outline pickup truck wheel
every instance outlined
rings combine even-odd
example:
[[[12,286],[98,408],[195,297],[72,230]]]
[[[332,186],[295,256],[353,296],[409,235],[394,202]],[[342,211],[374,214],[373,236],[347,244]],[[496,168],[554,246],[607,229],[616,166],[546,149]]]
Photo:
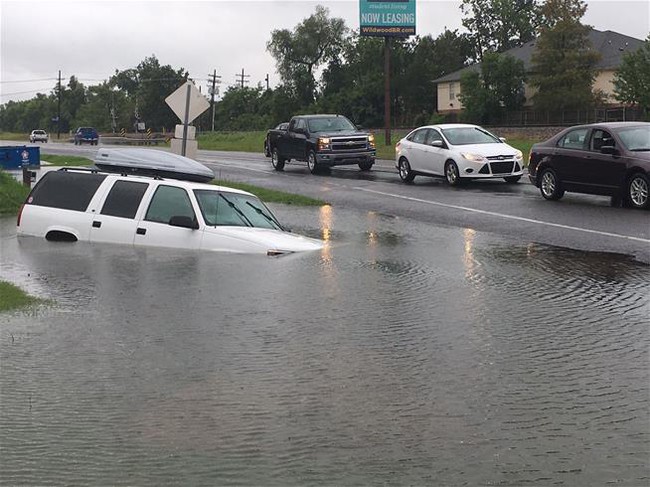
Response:
[[[315,174],[319,172],[320,168],[317,162],[316,155],[314,151],[313,150],[308,153],[308,155],[307,162],[309,170],[312,174]]]
[[[271,161],[273,168],[277,171],[282,171],[284,167],[285,163],[285,159],[280,156],[279,150],[275,147],[272,152],[271,155]]]
[[[364,162],[360,162],[358,165],[361,171],[369,171],[372,167],[374,163],[374,161],[362,161]]]

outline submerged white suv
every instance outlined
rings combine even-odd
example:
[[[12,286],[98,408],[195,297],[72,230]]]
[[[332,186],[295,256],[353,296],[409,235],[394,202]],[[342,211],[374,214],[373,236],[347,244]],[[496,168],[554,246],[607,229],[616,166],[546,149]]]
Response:
[[[51,240],[119,243],[140,246],[152,246],[274,255],[322,248],[322,241],[286,232],[271,211],[254,195],[240,190],[209,184],[150,176],[120,174],[101,172],[97,170],[64,168],[46,173],[36,184],[19,212],[17,232],[19,236],[34,236]]]

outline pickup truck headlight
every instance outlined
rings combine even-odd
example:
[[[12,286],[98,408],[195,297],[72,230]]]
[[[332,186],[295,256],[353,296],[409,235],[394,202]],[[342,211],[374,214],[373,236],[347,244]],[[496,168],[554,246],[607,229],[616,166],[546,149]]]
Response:
[[[374,134],[370,134],[368,137],[368,141],[369,147],[374,149],[376,147],[375,142],[375,138]]]
[[[487,158],[486,157],[479,154],[467,153],[461,153],[462,157],[470,161],[478,163],[484,163],[488,162]]]
[[[330,150],[331,148],[330,144],[331,142],[330,138],[326,137],[321,137],[319,138],[318,139],[318,149],[319,151],[324,150]]]

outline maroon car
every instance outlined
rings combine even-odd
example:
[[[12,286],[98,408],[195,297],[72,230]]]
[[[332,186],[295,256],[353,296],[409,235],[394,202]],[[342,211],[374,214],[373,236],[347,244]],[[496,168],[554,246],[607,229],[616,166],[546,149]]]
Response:
[[[636,208],[648,208],[650,204],[650,122],[612,122],[576,126],[565,129],[548,140],[532,146],[529,161],[529,176],[532,183],[540,189],[542,196],[548,200],[559,200],[565,191],[612,196],[612,201]]]

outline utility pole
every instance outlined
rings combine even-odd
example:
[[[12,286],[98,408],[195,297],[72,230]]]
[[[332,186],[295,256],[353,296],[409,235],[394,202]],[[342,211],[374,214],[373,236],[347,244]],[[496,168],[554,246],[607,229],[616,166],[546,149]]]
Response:
[[[111,121],[112,133],[115,134],[116,130],[116,115],[114,99],[114,93],[115,92],[111,91],[111,106],[110,111]]]
[[[267,72],[265,80],[266,82],[266,90],[269,90],[269,75]]]
[[[385,143],[387,146],[391,145],[391,126],[390,119],[391,115],[390,96],[390,37],[386,36],[384,45],[385,55],[384,73],[385,85],[385,132]]]
[[[250,75],[245,75],[244,72],[244,68],[242,68],[242,70],[241,75],[237,75],[235,76],[241,79],[239,81],[241,85],[242,90],[244,87],[244,83],[248,83],[250,81],[247,79],[245,79],[250,77]]]
[[[217,72],[215,68],[212,75],[208,75],[209,78],[211,78],[212,84],[210,91],[211,97],[210,103],[211,111],[211,129],[214,133],[215,113],[215,96],[218,92],[216,85],[221,83],[220,78],[222,76],[217,76]]]
[[[60,139],[61,125],[61,70],[59,70],[58,73],[58,91],[57,95],[58,99],[57,125],[57,139]]]

